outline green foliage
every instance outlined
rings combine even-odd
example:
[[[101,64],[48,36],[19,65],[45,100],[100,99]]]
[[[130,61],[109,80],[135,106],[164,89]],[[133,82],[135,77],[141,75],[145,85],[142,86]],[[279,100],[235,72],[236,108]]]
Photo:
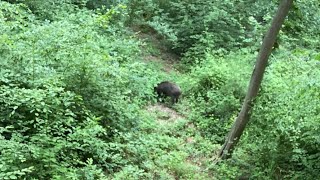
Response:
[[[264,91],[263,96],[259,98],[255,110],[256,112],[252,120],[253,124],[249,131],[250,134],[257,126],[265,128],[255,132],[259,138],[258,148],[253,152],[262,155],[259,157],[262,166],[271,166],[268,162],[273,163],[273,167],[278,169],[270,169],[273,171],[281,170],[285,176],[293,178],[310,177],[320,177],[318,173],[320,168],[319,163],[320,154],[317,149],[320,147],[318,130],[320,126],[319,115],[319,104],[317,100],[319,96],[319,78],[320,72],[317,67],[319,63],[311,59],[308,63],[300,60],[301,55],[295,54],[294,58],[286,58],[285,60],[274,62],[271,67],[267,75],[267,81],[264,87]],[[275,141],[267,142],[268,139],[275,139]]]
[[[46,178],[54,174],[60,174],[68,167],[81,167],[88,158],[91,158],[101,165],[107,166],[107,156],[101,156],[107,149],[107,143],[98,137],[105,135],[105,130],[97,124],[98,119],[91,116],[83,105],[81,98],[72,93],[62,89],[48,86],[44,89],[28,89],[16,87],[11,84],[11,86],[1,85],[1,125],[2,129],[1,148],[1,160],[3,168],[7,170],[1,172],[7,174],[14,173],[20,177],[33,176],[31,177]]]
[[[249,2],[244,0],[236,1],[225,0],[221,1],[179,1],[181,0],[171,1],[143,0],[145,1],[130,1],[128,5],[130,12],[131,23],[136,25],[139,24],[145,29],[150,28],[166,39],[177,54],[183,55],[185,57],[184,61],[191,64],[205,58],[205,54],[212,51],[216,54],[228,54],[228,52],[240,48],[248,48],[255,52],[259,47],[264,36],[266,30],[269,26],[274,15],[279,2],[266,0],[256,2],[254,1]],[[286,22],[280,35],[277,42],[280,46],[294,48],[298,46],[314,48],[319,48],[319,42],[315,40],[319,35],[319,2],[315,0],[311,1],[297,1]]]
[[[133,115],[139,106],[127,102],[137,102],[138,105],[143,103],[147,98],[143,99],[148,93],[148,96],[152,95],[152,83],[145,85],[146,77],[147,74],[152,74],[152,71],[147,69],[144,64],[139,62],[131,63],[132,60],[136,58],[139,51],[138,46],[138,42],[132,39],[121,39],[116,36],[111,35],[107,36],[99,34],[100,29],[106,26],[100,27],[101,19],[105,18],[110,19],[105,15],[91,16],[85,13],[73,14],[70,16],[70,20],[55,22],[33,28],[15,36],[10,37],[9,42],[17,42],[14,44],[6,44],[7,50],[2,53],[6,57],[2,63],[6,67],[10,68],[7,73],[13,75],[12,79],[18,79],[24,83],[24,87],[28,88],[39,87],[43,81],[47,81],[51,83],[55,83],[77,94],[81,95],[90,110],[92,110],[99,116],[110,116],[107,118],[102,117],[102,124],[111,128],[117,126],[118,129],[126,130],[128,123],[134,126],[137,117]],[[88,18],[79,24],[77,19],[81,16]],[[122,89],[127,86],[132,89]],[[109,12],[109,17],[113,14]]]
[[[72,4],[72,0],[57,0],[53,1],[37,0],[27,0],[29,1],[21,0],[8,0],[8,2],[20,4],[18,3],[22,3],[32,11],[32,13],[36,15],[38,19],[44,20],[48,20],[52,21],[57,20],[61,20],[70,13],[71,13],[75,12],[76,8],[76,6]]]
[[[291,35],[289,42],[291,43],[286,45],[294,48],[299,47],[310,47],[310,49],[319,49],[319,41],[314,41],[320,36],[320,32],[319,28],[320,22],[319,18],[320,13],[319,8],[320,2],[315,0],[308,1],[304,1],[298,0],[294,4],[290,14],[289,13],[288,20],[290,20],[286,22],[284,27],[284,31]]]
[[[188,49],[194,47],[199,47],[197,50],[207,46],[207,48],[227,48],[236,47],[243,35],[242,27],[237,20],[233,18],[231,12],[227,12],[232,3],[205,1],[147,1],[139,3],[135,1],[129,4],[133,12],[135,12],[135,16],[142,17],[147,24],[169,40],[177,53],[182,53],[187,52]],[[205,50],[207,49],[202,49],[202,54]],[[228,45],[224,42],[229,41]]]
[[[246,132],[242,135],[240,143],[233,157],[234,162],[224,162],[222,170],[229,167],[232,175],[231,169],[238,168],[237,172],[241,174],[246,171],[252,178],[277,179],[299,179],[303,178],[308,179],[319,179],[319,161],[320,155],[318,150],[320,145],[319,140],[319,129],[320,125],[319,116],[319,70],[319,62],[313,59],[317,54],[304,50],[300,50],[290,55],[284,54],[276,56],[269,67],[262,88],[261,95],[257,98],[249,125]],[[310,59],[306,60],[306,54],[310,54]]]
[[[253,56],[245,52],[230,54],[230,55],[224,58],[221,58],[207,54],[207,58],[200,64],[191,70],[191,75],[192,79],[189,78],[185,80],[185,86],[183,83],[183,89],[185,89],[185,93],[192,102],[191,106],[192,112],[193,110],[191,119],[194,119],[203,134],[215,141],[223,142],[224,136],[229,128],[229,126],[233,121],[240,108],[240,106],[245,94],[246,82],[249,77],[252,65]]]
[[[240,47],[255,46],[253,49],[257,48],[257,42],[261,41],[263,27],[266,20],[270,20],[270,12],[273,13],[275,4],[267,2],[253,2],[249,7],[247,1],[230,1],[228,0],[220,1],[163,1],[148,0],[144,1],[132,1],[127,5],[131,11],[130,16],[132,20],[135,24],[139,24],[150,27],[165,38],[169,42],[176,53],[186,55],[189,63],[194,63],[194,58],[199,56],[203,57],[207,51],[214,51],[219,54]]]
[[[140,127],[141,128],[138,133],[130,134],[124,137],[125,145],[123,151],[126,153],[126,159],[130,162],[134,162],[134,164],[130,164],[125,166],[118,172],[109,177],[112,179],[173,179],[177,178],[184,179],[210,179],[204,174],[199,173],[201,169],[194,164],[190,162],[190,154],[194,153],[195,159],[202,157],[207,153],[212,151],[210,141],[202,144],[199,137],[199,143],[194,145],[192,144],[184,144],[183,138],[176,138],[181,136],[186,137],[190,135],[185,134],[184,127],[184,122],[171,124],[172,123],[165,124],[161,124],[153,119],[153,116],[144,113],[141,115],[145,118]],[[157,116],[157,113],[152,115]],[[192,132],[196,132],[193,129]]]
[[[88,8],[89,9],[97,9],[105,7],[109,9],[110,8],[111,8],[120,4],[123,4],[127,2],[127,0],[81,0],[81,2],[80,4],[78,0],[72,0],[72,3],[79,5],[80,7],[84,7],[84,6]]]
[[[319,90],[318,86],[319,68],[318,53],[302,49],[297,49],[293,52],[279,53],[271,58],[260,96],[256,101],[248,129],[243,135],[239,146],[230,161],[225,161],[209,166],[218,179],[227,177],[232,179],[242,177],[261,178],[268,179],[283,178],[287,179],[307,177],[309,180],[318,177],[319,167],[319,141],[318,130],[320,126],[319,119],[319,102]],[[245,89],[249,80],[254,58],[248,51],[240,51],[223,57],[211,56],[207,54],[206,59],[191,69],[190,76],[185,77],[182,84],[191,111],[189,117],[199,129],[201,134],[212,141],[223,143],[225,135],[229,130],[239,111],[240,106],[245,94]]]
[[[8,35],[10,34],[14,34],[20,32],[26,28],[29,24],[31,20],[32,22],[35,18],[26,7],[24,4],[14,5],[12,5],[9,3],[1,1],[0,4],[0,10],[1,8],[0,15],[0,21],[2,25],[0,28],[1,32],[1,41],[10,41],[6,43],[12,43],[9,38]],[[4,48],[6,47],[1,47]]]
[[[317,1],[297,1],[279,36],[280,48],[272,54],[265,80],[252,112],[252,118],[232,159],[214,164],[212,161],[239,111],[254,64],[255,52],[272,17],[279,1],[198,1],[164,1],[147,0],[120,1],[68,0],[48,1],[34,0],[30,1],[8,0],[0,3],[0,179],[196,179],[233,179],[247,177],[258,179],[309,179],[318,178],[320,156],[319,151],[319,85],[319,40],[319,10]],[[153,88],[155,84],[164,79],[175,81],[181,86],[183,94],[179,103],[170,107],[178,118],[174,118],[164,110],[152,113],[148,104],[155,102]],[[183,57],[181,63],[165,65],[160,58],[171,59],[160,54],[171,48]],[[136,35],[127,27],[128,23],[143,32],[151,32],[151,41],[142,43],[136,39]],[[178,67],[186,73],[174,72],[172,67]],[[161,71],[170,67],[170,74]],[[144,37],[144,33],[139,33],[138,37]]]
[[[133,61],[139,58],[139,42],[129,36],[122,33],[123,23],[114,23],[116,17],[120,17],[118,11],[112,9],[108,12],[95,14],[82,10],[66,15],[61,21],[57,17],[54,22],[36,20],[32,12],[27,10],[24,5],[13,5],[0,1],[2,10],[0,14],[1,32],[0,53],[1,59],[0,85],[1,123],[1,170],[0,177],[18,179],[29,177],[41,179],[60,179],[64,177],[71,179],[104,179],[107,173],[111,173],[135,161],[126,159],[121,140],[125,133],[139,129],[140,113],[140,107],[153,98],[153,87],[156,77],[153,70],[148,68],[144,63]]]

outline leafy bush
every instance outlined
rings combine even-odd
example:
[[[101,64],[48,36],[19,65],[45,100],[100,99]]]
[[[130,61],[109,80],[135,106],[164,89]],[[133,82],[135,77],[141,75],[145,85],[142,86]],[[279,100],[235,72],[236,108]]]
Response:
[[[190,75],[193,79],[187,78],[182,86],[191,103],[192,112],[190,117],[197,125],[205,136],[212,139],[212,140],[222,142],[226,133],[229,128],[229,126],[233,121],[240,108],[241,103],[244,97],[246,88],[247,81],[249,77],[252,65],[253,56],[244,51],[243,52],[233,53],[223,58],[207,54],[207,58],[198,65],[193,68]]]
[[[128,126],[124,124],[129,123],[134,127],[137,118],[134,114],[138,107],[136,104],[143,104],[152,94],[153,81],[145,85],[147,75],[152,74],[152,70],[148,70],[143,63],[136,62],[132,63],[133,59],[138,58],[138,42],[132,39],[125,39],[120,36],[108,36],[99,34],[101,18],[108,18],[105,16],[92,16],[84,12],[85,13],[71,14],[70,20],[55,22],[33,28],[15,36],[9,38],[8,42],[15,42],[15,44],[6,44],[6,50],[2,53],[6,57],[2,63],[8,70],[8,74],[14,74],[20,82],[23,81],[25,87],[39,87],[43,81],[49,81],[58,84],[66,89],[81,95],[89,109],[94,111],[99,116],[110,116],[107,118],[102,117],[102,124],[111,128],[116,127],[125,130]],[[82,24],[78,24],[77,20],[80,16],[88,18]],[[137,102],[132,104],[127,102]],[[130,89],[122,87],[130,87]]]
[[[318,150],[320,146],[318,131],[320,127],[319,114],[319,105],[318,101],[319,97],[319,64],[318,60],[313,60],[318,55],[307,51],[297,51],[290,55],[284,54],[276,56],[268,68],[262,88],[261,94],[256,101],[250,122],[246,131],[243,135],[236,151],[233,156],[233,162],[224,162],[223,165],[232,169],[237,168],[240,176],[240,171],[245,172],[253,178],[276,179],[274,178],[289,179],[319,179],[319,165],[320,155]],[[312,54],[310,59],[305,62],[305,52]]]
[[[0,11],[1,35],[0,51],[1,61],[0,83],[1,125],[1,167],[0,178],[18,178],[30,177],[44,179],[67,177],[71,179],[95,179],[104,178],[106,173],[111,173],[134,161],[128,161],[123,150],[123,138],[127,132],[134,131],[139,128],[140,116],[140,107],[153,98],[153,85],[157,77],[153,70],[148,68],[144,63],[133,61],[139,58],[139,42],[129,36],[122,33],[121,24],[114,24],[111,17],[114,13],[107,13],[94,14],[84,10],[80,10],[75,13],[71,13],[62,20],[57,19],[53,22],[36,20],[31,12],[25,9],[24,5],[11,5],[5,2],[0,2],[2,11]]]
[[[261,34],[272,17],[277,1],[265,1],[253,2],[249,7],[247,1],[156,1],[152,0],[136,1],[87,1],[61,0],[53,2],[10,0],[0,2],[0,173],[0,179],[22,179],[27,178],[46,179],[212,179],[211,174],[216,178],[237,178],[248,175],[253,178],[312,178],[318,176],[319,163],[319,108],[317,100],[319,96],[319,54],[302,49],[273,53],[266,78],[256,104],[250,125],[232,159],[215,165],[210,161],[218,145],[212,144],[223,142],[224,137],[238,113],[253,66],[254,52],[261,39]],[[307,12],[318,13],[316,1],[310,1],[310,9],[305,2],[299,1],[281,33],[280,40],[289,48],[295,48],[296,37],[304,39],[296,45],[317,48],[318,18],[309,17]],[[183,95],[179,104],[172,107],[186,116],[185,120],[163,126],[150,113],[143,110],[145,105],[154,101],[153,87],[160,79],[173,79],[183,88]],[[185,74],[160,72],[159,63],[143,63],[141,55],[160,55],[148,49],[150,44],[142,44],[134,38],[134,34],[126,26],[129,21],[134,26],[138,25],[142,31],[156,32],[166,40],[174,50],[184,56],[180,68],[187,70]],[[304,24],[309,28],[303,29]]]
[[[82,162],[84,163],[88,158],[92,158],[98,163],[106,165],[107,156],[101,156],[107,149],[107,144],[98,138],[106,133],[97,123],[97,119],[92,116],[85,108],[80,97],[61,88],[47,86],[43,89],[28,89],[16,87],[12,83],[11,86],[2,85],[0,89],[1,98],[1,127],[3,127],[1,134],[2,136],[1,141],[1,160],[3,168],[7,170],[1,172],[7,175],[11,172],[24,177],[29,176],[41,178],[46,178],[56,173],[61,173],[62,168],[83,166]],[[70,159],[74,160],[70,165]]]
[[[294,49],[301,47],[304,48],[308,47],[311,49],[315,49],[319,50],[319,41],[314,40],[320,36],[320,32],[319,28],[320,22],[319,18],[318,18],[320,14],[319,9],[319,2],[315,0],[309,1],[298,1],[294,4],[292,9],[288,17],[288,21],[285,22],[284,31],[290,37],[285,41],[287,41],[286,45]]]
[[[32,13],[36,15],[36,17],[42,20],[51,20],[49,21],[56,20],[61,20],[70,13],[74,13],[76,9],[76,6],[72,4],[72,0],[58,0],[52,1],[32,0],[28,1],[20,0],[7,0],[8,2],[20,4],[21,3],[30,9]]]
[[[274,175],[279,169],[283,174],[289,178],[308,177],[313,178],[319,176],[318,172],[320,168],[319,163],[320,155],[317,150],[320,147],[318,130],[320,126],[319,115],[319,106],[317,102],[319,95],[319,83],[318,79],[320,71],[316,68],[319,62],[313,60],[306,62],[301,60],[299,54],[291,58],[287,58],[284,60],[275,62],[271,67],[267,75],[267,81],[264,90],[263,96],[259,98],[255,110],[257,112],[253,117],[252,129],[258,126],[264,128],[251,134],[257,134],[261,143],[255,145],[259,146],[257,154],[261,155],[259,158],[262,165],[270,166],[268,162],[272,162],[275,169],[272,169]],[[271,138],[275,141],[268,142]],[[266,111],[269,114],[266,116]]]
[[[213,51],[223,52],[231,50],[235,48],[255,45],[256,42],[261,40],[261,35],[262,25],[266,24],[261,20],[271,14],[266,14],[266,10],[273,10],[274,4],[258,2],[252,3],[252,6],[247,6],[247,2],[243,1],[232,2],[227,0],[223,1],[157,1],[149,0],[147,1],[131,1],[128,5],[131,12],[130,17],[135,24],[139,23],[144,26],[149,26],[164,37],[171,43],[171,47],[179,54],[188,53],[192,64],[192,57],[200,55],[202,57],[208,51],[215,50]],[[261,11],[253,11],[257,9]]]
[[[127,0],[113,0],[109,1],[103,0],[84,0],[80,1],[80,3],[76,0],[72,0],[72,3],[79,5],[80,7],[84,7],[84,6],[88,8],[89,9],[97,9],[105,7],[109,9],[120,4],[123,4],[127,2]]]
[[[185,57],[184,61],[192,64],[197,61],[204,59],[206,52],[211,52],[224,55],[231,51],[241,48],[248,48],[254,52],[259,48],[265,32],[270,23],[278,5],[279,1],[270,1],[248,2],[243,0],[237,1],[224,0],[222,1],[167,1],[146,0],[142,1],[130,1],[128,4],[132,24],[136,25],[139,24],[145,29],[150,29],[156,32],[166,39],[177,54],[183,55]],[[293,8],[289,15],[288,19],[285,23],[283,29],[278,38],[277,42],[282,47],[288,47],[295,48],[298,46],[314,48],[319,48],[318,43],[315,39],[319,36],[319,16],[318,2],[314,0],[312,1],[299,1],[295,3]]]

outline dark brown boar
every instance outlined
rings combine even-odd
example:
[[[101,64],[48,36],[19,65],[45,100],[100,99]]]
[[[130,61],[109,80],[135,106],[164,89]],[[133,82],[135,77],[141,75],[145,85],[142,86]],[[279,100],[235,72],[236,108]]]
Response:
[[[181,95],[181,90],[179,86],[174,83],[168,81],[164,81],[160,83],[155,87],[154,86],[154,90],[158,95],[158,101],[161,97],[162,101],[165,97],[171,97],[172,104],[177,103],[180,95]]]

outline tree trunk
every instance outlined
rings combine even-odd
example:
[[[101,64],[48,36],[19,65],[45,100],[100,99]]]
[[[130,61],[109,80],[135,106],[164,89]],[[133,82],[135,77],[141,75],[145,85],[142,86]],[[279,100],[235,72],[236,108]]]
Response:
[[[253,71],[247,93],[240,112],[232,128],[229,133],[227,138],[219,154],[220,158],[225,159],[230,157],[234,147],[239,140],[243,132],[248,121],[250,116],[249,112],[254,104],[253,105],[253,101],[257,95],[259,90],[260,85],[263,78],[264,72],[267,65],[269,55],[270,55],[273,45],[276,39],[278,33],[293,2],[293,0],[282,0],[282,1],[274,18],[273,19],[271,26],[267,34],[264,38],[262,45],[258,54],[254,70]]]

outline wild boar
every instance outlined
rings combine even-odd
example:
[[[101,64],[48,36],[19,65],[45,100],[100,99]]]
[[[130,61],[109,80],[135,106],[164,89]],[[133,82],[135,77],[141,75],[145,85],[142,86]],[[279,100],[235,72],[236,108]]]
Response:
[[[154,91],[156,92],[158,96],[158,101],[161,97],[162,100],[162,102],[165,97],[171,97],[172,104],[177,103],[180,95],[181,95],[181,90],[179,86],[174,83],[168,81],[164,81],[160,83],[155,87],[154,86]]]

